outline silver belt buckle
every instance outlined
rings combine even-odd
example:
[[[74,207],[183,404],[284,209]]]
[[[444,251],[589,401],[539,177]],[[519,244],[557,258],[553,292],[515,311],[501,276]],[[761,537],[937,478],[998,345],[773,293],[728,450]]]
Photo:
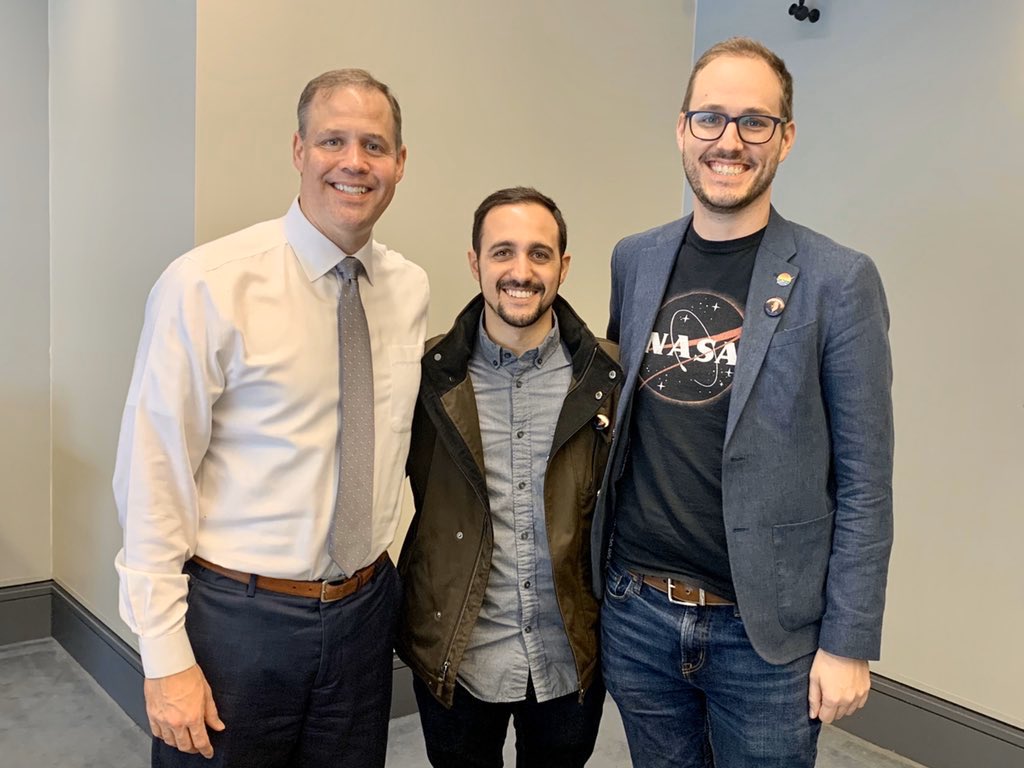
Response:
[[[332,603],[342,598],[340,597],[327,597],[326,592],[328,586],[336,586],[343,583],[348,579],[342,578],[332,580],[325,580],[321,582],[321,588],[320,601],[323,603]]]
[[[689,601],[677,599],[673,597],[673,592],[675,587],[675,583],[673,579],[669,578],[666,580],[668,589],[667,595],[669,599],[670,603],[683,606],[692,607],[705,606],[705,590],[701,588],[698,589],[698,601]]]

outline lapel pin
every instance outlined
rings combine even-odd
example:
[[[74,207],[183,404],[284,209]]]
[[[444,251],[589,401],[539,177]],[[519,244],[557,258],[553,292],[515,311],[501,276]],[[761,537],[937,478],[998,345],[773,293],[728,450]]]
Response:
[[[773,297],[765,300],[764,309],[766,314],[771,317],[776,317],[782,313],[785,307],[785,301],[779,297]]]
[[[787,272],[783,272],[777,275],[776,280],[777,285],[781,287],[785,287],[791,284],[793,280],[793,276]]]

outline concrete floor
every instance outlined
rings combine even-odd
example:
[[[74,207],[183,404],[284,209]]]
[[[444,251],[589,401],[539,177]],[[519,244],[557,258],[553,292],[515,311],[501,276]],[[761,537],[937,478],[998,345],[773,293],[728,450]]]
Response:
[[[0,647],[0,765],[8,768],[145,768],[149,765],[150,738],[137,727],[73,659],[52,639]],[[817,768],[924,768],[833,728],[825,728],[821,737]],[[417,714],[391,721],[387,768],[427,768]],[[617,711],[608,699],[597,748],[587,768],[629,768],[628,752]],[[514,766],[514,751],[511,738],[506,745],[506,765]]]

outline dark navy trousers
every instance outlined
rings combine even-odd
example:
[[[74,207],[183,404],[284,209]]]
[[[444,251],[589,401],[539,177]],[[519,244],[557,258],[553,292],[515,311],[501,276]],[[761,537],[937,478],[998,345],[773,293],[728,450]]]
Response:
[[[428,759],[433,768],[502,768],[504,747],[510,717],[515,730],[516,768],[582,768],[593,753],[603,710],[605,689],[599,673],[581,701],[577,692],[538,704],[532,683],[523,702],[493,703],[478,700],[460,685],[456,686],[452,708],[447,709],[435,699],[421,679],[414,675],[413,686],[418,705]]]
[[[209,731],[215,754],[212,760],[179,752],[154,738],[151,765],[161,768],[374,768],[384,767],[392,687],[392,652],[400,589],[398,574],[389,560],[375,572],[373,580],[352,596],[332,603],[253,589],[190,562],[184,568],[190,577],[186,629],[199,665],[208,680],[225,732]]]

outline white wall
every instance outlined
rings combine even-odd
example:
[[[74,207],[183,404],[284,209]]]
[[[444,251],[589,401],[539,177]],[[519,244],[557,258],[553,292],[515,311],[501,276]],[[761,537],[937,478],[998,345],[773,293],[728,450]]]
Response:
[[[1024,260],[1020,255],[1020,181],[1024,176],[1024,4],[1011,0],[976,3],[821,1],[807,3],[823,12],[818,24],[798,23],[788,16],[786,3],[702,2],[697,6],[696,55],[717,41],[739,33],[759,38],[785,59],[795,78],[796,145],[778,175],[773,199],[782,214],[872,255],[881,270],[891,306],[897,453],[895,472],[896,539],[890,576],[882,661],[874,667],[879,673],[1014,725],[1024,727],[1024,652],[1024,573],[1019,552],[1024,532],[1024,353],[1017,291],[1024,282]]]
[[[122,540],[110,489],[118,427],[141,323],[144,302],[150,286],[172,257],[192,247],[194,223],[194,125],[195,7],[194,3],[127,0],[50,0],[50,37],[51,193],[53,460],[53,576],[104,622],[126,633],[118,618],[113,558]]]
[[[50,523],[49,321],[48,316],[49,244],[48,213],[47,7],[35,0],[1,0],[0,5],[0,117],[0,265],[0,517],[0,586],[45,580],[51,577]]]

